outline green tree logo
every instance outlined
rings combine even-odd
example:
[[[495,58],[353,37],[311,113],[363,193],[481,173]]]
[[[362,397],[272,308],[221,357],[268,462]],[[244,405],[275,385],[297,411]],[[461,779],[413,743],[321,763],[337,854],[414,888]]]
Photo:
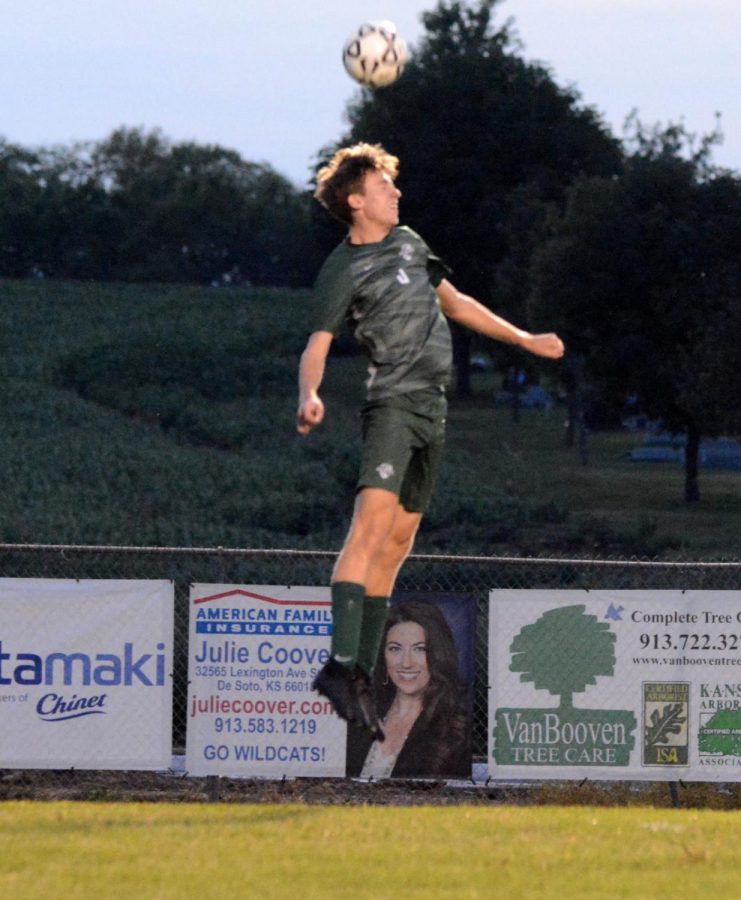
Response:
[[[500,706],[495,710],[493,757],[497,764],[507,766],[623,767],[629,765],[631,752],[635,745],[636,717],[632,710],[591,708],[580,709],[573,706],[573,695],[582,692],[600,676],[613,676],[616,662],[615,649],[616,637],[610,630],[610,625],[587,613],[585,605],[572,605],[549,610],[533,623],[523,626],[510,644],[510,671],[520,673],[520,682],[531,682],[536,689],[545,690],[560,699],[558,707]]]
[[[613,676],[615,663],[615,636],[610,630],[609,623],[599,621],[596,616],[586,614],[584,604],[549,610],[534,623],[523,627],[510,646],[512,655],[510,671],[522,673],[519,680],[533,683],[535,687],[560,697],[560,709],[573,708],[573,694],[583,692],[588,685],[595,685],[597,676]]]

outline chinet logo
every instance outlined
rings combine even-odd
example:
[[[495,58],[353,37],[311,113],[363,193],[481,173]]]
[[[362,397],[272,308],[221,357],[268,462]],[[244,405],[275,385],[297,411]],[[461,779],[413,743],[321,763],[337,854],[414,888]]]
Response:
[[[165,643],[156,644],[156,653],[146,653],[136,656],[132,642],[124,642],[122,653],[99,653],[94,656],[81,652],[53,652],[44,657],[33,652],[9,652],[0,640],[0,686],[16,685],[25,686],[41,685],[52,686],[63,684],[87,687],[93,685],[105,687],[124,686],[163,686],[165,682]],[[47,694],[47,698],[55,695]]]
[[[75,694],[68,698],[63,695],[55,693],[48,693],[41,697],[36,706],[36,710],[41,720],[49,722],[57,722],[94,715],[104,715],[106,711],[105,706],[107,695],[104,694],[86,697],[79,697]]]

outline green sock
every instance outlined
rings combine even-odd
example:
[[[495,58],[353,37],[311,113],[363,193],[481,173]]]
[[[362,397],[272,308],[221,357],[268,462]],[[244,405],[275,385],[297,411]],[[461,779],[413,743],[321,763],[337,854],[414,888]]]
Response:
[[[368,676],[372,676],[377,660],[379,651],[383,636],[388,613],[389,597],[367,596],[363,608],[363,614],[357,658],[357,664]]]
[[[365,595],[365,589],[363,585],[350,582],[337,582],[331,585],[332,617],[333,622],[330,655],[343,665],[353,669],[357,661]]]

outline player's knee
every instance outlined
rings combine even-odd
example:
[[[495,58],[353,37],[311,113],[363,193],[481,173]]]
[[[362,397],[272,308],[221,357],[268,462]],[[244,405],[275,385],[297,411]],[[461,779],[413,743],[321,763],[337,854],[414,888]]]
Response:
[[[361,550],[367,554],[373,556],[380,552],[389,539],[389,528],[381,522],[367,521],[361,519],[353,522],[346,542],[349,547]]]
[[[408,556],[412,549],[414,542],[415,532],[396,532],[392,531],[389,535],[383,546],[383,554],[392,562],[401,562]]]

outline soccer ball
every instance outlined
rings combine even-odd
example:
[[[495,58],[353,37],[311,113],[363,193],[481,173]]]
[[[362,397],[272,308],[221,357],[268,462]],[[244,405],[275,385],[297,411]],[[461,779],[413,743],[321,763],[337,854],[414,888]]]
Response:
[[[362,24],[346,41],[343,50],[343,63],[346,70],[352,78],[364,85],[375,88],[387,86],[396,81],[403,71],[408,58],[406,43],[397,33],[395,25],[388,21]]]

